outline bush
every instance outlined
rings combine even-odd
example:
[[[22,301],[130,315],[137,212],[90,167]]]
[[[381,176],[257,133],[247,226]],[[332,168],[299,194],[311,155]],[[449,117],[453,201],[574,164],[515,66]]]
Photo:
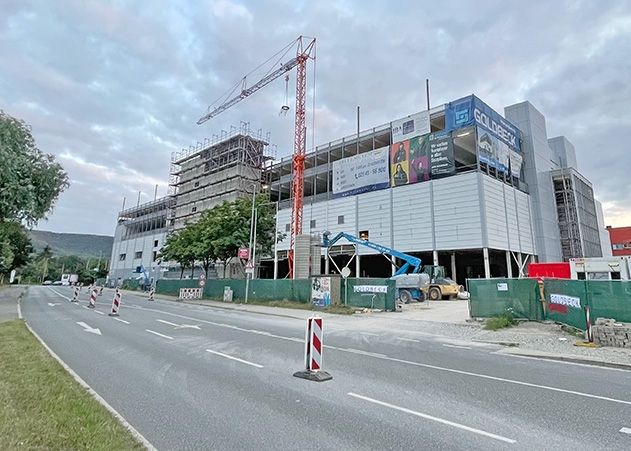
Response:
[[[492,330],[494,331],[503,328],[511,327],[517,323],[511,311],[507,310],[507,311],[500,315],[496,317],[491,318],[487,320],[485,327],[486,330]]]

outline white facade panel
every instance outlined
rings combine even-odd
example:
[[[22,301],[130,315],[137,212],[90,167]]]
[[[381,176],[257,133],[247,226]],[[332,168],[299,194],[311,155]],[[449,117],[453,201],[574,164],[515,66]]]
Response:
[[[521,249],[521,237],[518,223],[517,212],[517,202],[515,194],[515,190],[505,185],[503,187],[506,210],[507,234],[508,232],[509,249],[513,250],[517,249],[517,250]]]
[[[392,215],[394,242],[394,249],[425,251],[433,249],[433,242],[431,218],[431,207],[430,186],[431,182],[403,186],[392,189],[393,207]]]
[[[536,254],[534,242],[531,209],[531,200],[528,195],[520,191],[516,190],[515,192],[517,199],[517,212],[518,222],[521,240],[521,252],[528,254]]]
[[[504,183],[489,177],[482,177],[483,182],[484,200],[485,207],[488,242],[488,247],[492,248],[505,250],[509,248],[508,224],[506,216],[506,208],[505,204],[509,200],[504,198]],[[514,203],[512,199],[509,202]]]
[[[437,249],[452,250],[456,249],[479,248],[483,246],[483,241],[477,173],[472,173],[459,176],[448,177],[443,179],[431,181],[433,192],[435,241]]]
[[[357,231],[369,230],[369,240],[388,247],[392,246],[390,195],[390,190],[380,190],[357,196],[358,210],[359,214]],[[378,252],[363,246],[359,248],[359,255],[368,254],[374,254]]]

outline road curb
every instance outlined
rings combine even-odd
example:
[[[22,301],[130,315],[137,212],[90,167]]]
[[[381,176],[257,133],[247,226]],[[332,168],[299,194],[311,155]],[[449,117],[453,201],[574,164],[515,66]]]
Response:
[[[501,355],[511,355],[523,357],[573,363],[584,365],[603,367],[626,370],[631,371],[631,364],[617,363],[582,358],[577,356],[573,356],[557,354],[545,354],[534,352],[529,352],[521,350],[518,352],[512,352],[508,350],[507,351],[498,353]]]
[[[29,331],[41,344],[47,351],[73,378],[80,385],[100,404],[104,407],[118,420],[120,424],[128,430],[136,440],[138,440],[148,451],[157,451],[157,449],[116,410],[103,398],[94,390],[70,367],[56,354],[30,326],[25,320],[24,323]]]

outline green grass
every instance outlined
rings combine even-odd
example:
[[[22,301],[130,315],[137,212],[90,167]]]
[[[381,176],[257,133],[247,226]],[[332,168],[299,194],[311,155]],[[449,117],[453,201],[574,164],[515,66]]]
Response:
[[[484,328],[487,330],[491,330],[493,331],[504,328],[511,327],[517,323],[513,316],[511,312],[506,312],[501,315],[491,318],[487,320]]]
[[[29,331],[21,320],[0,323],[0,450],[29,449],[54,450],[126,450],[143,448],[122,425],[63,369],[47,352]]]

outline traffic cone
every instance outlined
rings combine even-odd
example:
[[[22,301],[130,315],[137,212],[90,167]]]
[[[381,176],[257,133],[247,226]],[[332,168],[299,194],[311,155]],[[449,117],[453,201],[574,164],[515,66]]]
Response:
[[[109,313],[109,316],[119,316],[119,313],[121,297],[120,291],[116,290],[113,300],[111,313]]]

